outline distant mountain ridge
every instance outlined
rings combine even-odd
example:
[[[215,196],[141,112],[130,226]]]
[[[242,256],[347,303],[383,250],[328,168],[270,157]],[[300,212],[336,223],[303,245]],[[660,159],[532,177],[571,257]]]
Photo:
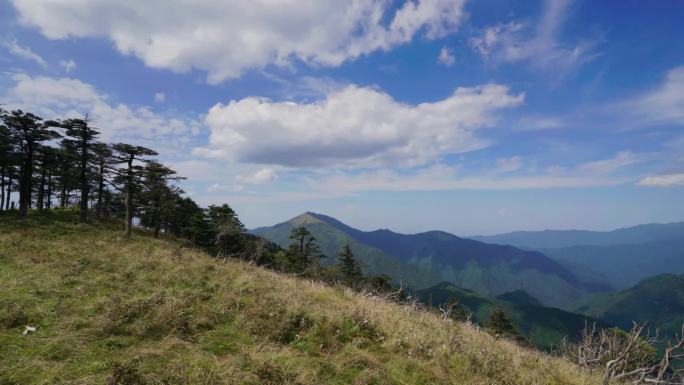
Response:
[[[583,274],[577,270],[577,266],[583,266],[603,276],[615,289],[624,289],[636,284],[646,278],[665,273],[671,273],[680,274],[684,273],[684,238],[672,240],[666,240],[641,244],[627,244],[603,246],[580,245],[555,249],[540,249],[539,251],[561,263],[578,274]]]
[[[517,232],[491,236],[473,237],[481,241],[512,245],[526,249],[538,251],[555,260],[582,279],[592,281],[603,280],[618,290],[629,287],[648,277],[665,273],[684,273],[684,222],[661,224],[647,224],[603,232],[575,230],[564,231],[560,230],[552,230],[533,232]]]
[[[377,258],[371,269],[374,273],[383,272],[390,275],[389,268],[401,267],[402,280],[416,282],[410,269],[416,269],[415,273],[421,273],[424,277],[415,288],[419,289],[445,281],[492,296],[523,288],[548,305],[562,306],[578,299],[588,293],[611,290],[608,286],[600,282],[590,282],[580,279],[570,270],[539,252],[522,250],[511,246],[493,245],[459,237],[445,232],[433,231],[416,234],[400,234],[388,230],[362,231],[351,227],[334,218],[325,215],[308,212],[290,220],[271,227],[262,227],[251,231],[283,246],[290,244],[289,233],[293,227],[305,226],[317,237],[329,256],[334,256],[345,242],[352,242],[352,250],[368,265],[369,253],[383,256],[383,263],[379,263]]]
[[[657,223],[640,225],[608,231],[566,230],[520,231],[488,236],[474,236],[468,238],[488,243],[505,244],[525,248],[537,249],[560,248],[578,245],[604,246],[626,244],[637,244],[678,239],[684,239],[684,222],[675,222],[662,224]]]

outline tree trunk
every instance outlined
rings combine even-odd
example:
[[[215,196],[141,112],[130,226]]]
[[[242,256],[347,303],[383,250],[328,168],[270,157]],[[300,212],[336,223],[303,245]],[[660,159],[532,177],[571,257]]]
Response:
[[[5,178],[6,166],[5,168],[4,164],[0,170],[0,212],[4,211],[5,193]]]
[[[13,179],[12,177],[11,170],[9,174],[8,172],[8,181],[6,191],[6,198],[5,209],[6,211],[10,210],[10,206],[11,192]],[[2,204],[1,201],[0,204]]]
[[[135,156],[130,156],[128,163],[127,179],[126,194],[126,211],[125,234],[126,239],[131,237],[133,209],[132,194],[133,196],[133,173],[132,164]]]
[[[103,194],[104,188],[104,162],[100,162],[99,169],[99,176],[98,174],[99,179],[97,196],[96,213],[97,218],[100,219],[102,215]]]
[[[26,155],[22,173],[20,189],[19,213],[18,214],[20,218],[24,218],[28,217],[28,211],[31,199],[33,166],[33,144],[29,141],[26,148]]]
[[[46,174],[45,165],[43,164],[41,168],[41,175],[40,184],[37,197],[37,206],[38,210],[42,211],[44,207],[45,188]]]
[[[87,178],[88,140],[84,137],[81,142],[81,151],[80,178],[81,186],[80,209],[80,223],[86,223],[87,221],[88,208],[89,188],[89,184]]]
[[[67,188],[66,183],[66,173],[63,173],[62,176],[60,186],[60,208],[63,208],[62,209],[66,207],[66,200],[67,202],[66,193]]]
[[[156,197],[154,205],[155,205],[154,214],[154,237],[157,238],[159,237],[160,229],[161,225],[160,214],[160,198]]]
[[[48,170],[47,191],[45,203],[45,207],[48,209],[52,208],[51,207],[52,195],[52,170]]]

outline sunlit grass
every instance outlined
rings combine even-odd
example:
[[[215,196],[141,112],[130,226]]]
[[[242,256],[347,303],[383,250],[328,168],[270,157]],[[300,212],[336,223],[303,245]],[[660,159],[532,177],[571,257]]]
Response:
[[[118,224],[78,225],[70,212],[57,212],[49,217],[34,215],[23,223],[6,214],[0,218],[0,384],[102,384],[106,383],[137,384],[593,384],[599,381],[566,362],[491,336],[468,325],[443,321],[435,314],[361,296],[345,289],[293,278],[236,261],[220,262],[177,241],[153,239],[141,233],[126,241]],[[22,337],[21,333],[26,325],[37,326],[37,332]]]

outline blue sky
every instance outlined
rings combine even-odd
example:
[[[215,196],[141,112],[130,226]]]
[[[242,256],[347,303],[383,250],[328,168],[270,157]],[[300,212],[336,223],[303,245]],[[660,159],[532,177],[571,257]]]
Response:
[[[553,228],[609,229],[642,223],[684,221],[684,3],[676,0],[603,2],[583,0],[504,1],[475,0],[237,1],[160,1],[130,2],[95,0],[80,4],[64,0],[13,0],[0,3],[0,103],[33,111],[50,118],[89,113],[95,117],[106,141],[139,143],[158,150],[162,159],[188,178],[182,186],[200,204],[231,202],[248,227],[274,224],[306,211],[324,212],[361,229],[386,228],[407,232],[440,229],[466,235]]]

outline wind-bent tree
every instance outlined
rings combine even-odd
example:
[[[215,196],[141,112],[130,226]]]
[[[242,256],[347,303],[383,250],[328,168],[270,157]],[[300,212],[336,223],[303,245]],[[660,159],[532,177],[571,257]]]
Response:
[[[20,149],[21,165],[19,188],[19,217],[24,218],[28,216],[28,210],[31,204],[32,184],[34,165],[34,156],[38,145],[42,142],[60,137],[58,133],[50,128],[55,125],[52,121],[45,122],[39,117],[31,113],[25,113],[20,110],[15,110],[7,114],[3,114],[2,119],[4,124],[6,125],[17,142]]]
[[[78,164],[79,176],[80,202],[79,200],[80,213],[79,218],[81,223],[86,223],[88,218],[88,204],[90,192],[89,170],[91,159],[91,148],[99,133],[97,129],[90,126],[90,120],[87,114],[81,119],[71,119],[61,122],[60,126],[65,129],[65,134],[74,144],[76,151],[76,159]]]
[[[338,262],[337,264],[343,281],[348,285],[354,286],[362,280],[363,276],[361,264],[357,260],[354,255],[349,244],[346,244],[338,255]]]
[[[136,189],[142,168],[141,166],[135,164],[136,161],[144,163],[149,161],[148,157],[158,155],[156,152],[145,147],[132,145],[123,143],[119,143],[112,146],[116,154],[114,160],[118,163],[124,163],[127,167],[118,170],[118,177],[124,181],[125,205],[125,237],[130,239],[132,228],[132,224],[134,211],[133,200]]]

